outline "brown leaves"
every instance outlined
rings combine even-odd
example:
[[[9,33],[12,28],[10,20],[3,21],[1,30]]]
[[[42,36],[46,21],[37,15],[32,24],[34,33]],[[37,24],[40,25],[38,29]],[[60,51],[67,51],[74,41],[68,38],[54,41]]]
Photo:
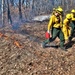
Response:
[[[15,37],[11,36],[13,37],[10,37],[0,32],[0,38],[4,38],[5,40],[9,40],[9,39],[13,41],[14,43],[13,44],[19,48],[20,48],[24,47],[22,46],[21,45],[18,40],[17,42],[15,39]]]

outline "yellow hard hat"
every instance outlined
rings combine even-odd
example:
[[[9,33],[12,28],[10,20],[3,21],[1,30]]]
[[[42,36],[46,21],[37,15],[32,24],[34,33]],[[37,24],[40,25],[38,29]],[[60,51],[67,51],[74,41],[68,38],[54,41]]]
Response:
[[[75,13],[75,10],[73,9],[70,11],[73,13]]]
[[[59,8],[58,6],[57,11],[62,12],[63,12],[63,10],[60,6]]]
[[[66,17],[67,19],[71,19],[71,14],[67,14]]]

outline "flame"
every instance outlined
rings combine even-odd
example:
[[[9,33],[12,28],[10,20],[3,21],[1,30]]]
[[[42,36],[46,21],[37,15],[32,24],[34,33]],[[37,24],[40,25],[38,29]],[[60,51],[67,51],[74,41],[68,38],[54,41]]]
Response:
[[[15,45],[20,48],[22,47],[18,41],[14,41],[14,45]]]
[[[14,41],[14,45],[16,45],[18,48],[23,48],[23,46],[20,45],[20,43],[18,41],[15,40],[15,37],[13,36],[12,37],[9,37],[9,36],[3,34],[0,32],[0,39],[1,37],[4,37],[4,39],[8,40],[8,39],[10,39]],[[14,40],[15,40],[15,41]]]
[[[0,32],[0,37],[3,37],[7,40],[9,37],[5,35]]]
[[[4,34],[0,33],[0,37],[4,36],[2,35]]]

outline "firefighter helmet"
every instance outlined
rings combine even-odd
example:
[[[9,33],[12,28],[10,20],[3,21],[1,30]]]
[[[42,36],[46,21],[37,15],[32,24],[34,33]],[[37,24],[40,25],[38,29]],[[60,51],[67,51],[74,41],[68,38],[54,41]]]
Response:
[[[67,19],[71,19],[71,14],[67,14],[66,17]]]
[[[73,9],[72,8],[71,13],[75,13],[75,10]]]

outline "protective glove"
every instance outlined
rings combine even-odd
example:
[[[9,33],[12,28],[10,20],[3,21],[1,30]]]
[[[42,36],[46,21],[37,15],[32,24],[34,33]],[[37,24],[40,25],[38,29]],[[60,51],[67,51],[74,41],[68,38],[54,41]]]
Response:
[[[50,34],[50,31],[48,29],[47,32],[48,33]]]

